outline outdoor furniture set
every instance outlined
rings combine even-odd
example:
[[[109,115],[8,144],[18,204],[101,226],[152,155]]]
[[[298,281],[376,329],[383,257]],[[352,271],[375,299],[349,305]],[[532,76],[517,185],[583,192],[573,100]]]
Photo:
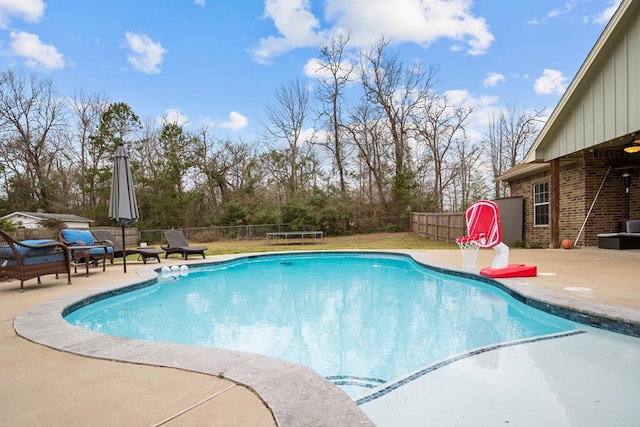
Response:
[[[640,220],[627,220],[625,223],[625,231],[614,233],[604,233],[598,234],[598,247],[602,249],[615,249],[619,250],[630,249],[640,249]]]
[[[124,256],[124,250],[122,244],[108,231],[100,230],[96,230],[92,232],[96,238],[104,242],[113,248],[113,257],[111,257],[111,264],[113,264],[113,258],[115,257],[119,258]],[[146,264],[148,258],[154,258],[159,262],[161,262],[159,257],[163,250],[151,247],[140,247],[136,248],[126,248],[126,255],[137,254],[141,258],[144,264]]]
[[[41,283],[40,276],[51,274],[66,274],[69,285],[71,281],[69,252],[64,244],[51,240],[29,240],[17,241],[0,229],[0,275],[20,280],[20,292],[24,290],[24,281],[37,277],[39,285]]]
[[[35,278],[41,283],[40,276],[55,274],[57,279],[59,274],[67,274],[67,283],[71,285],[71,267],[74,267],[74,273],[77,273],[77,267],[84,265],[87,277],[91,266],[99,266],[99,261],[102,261],[102,270],[106,271],[106,259],[113,265],[115,257],[122,257],[126,254],[137,254],[145,265],[149,258],[154,258],[160,263],[160,254],[165,253],[165,259],[169,254],[178,253],[186,260],[189,254],[201,254],[204,259],[207,247],[189,245],[181,230],[173,230],[165,232],[168,244],[161,249],[150,247],[127,248],[126,252],[120,243],[108,231],[98,231],[62,229],[58,237],[59,241],[47,239],[37,240],[16,240],[4,231],[0,230],[0,278],[5,277],[20,280],[20,291],[24,291],[24,281]]]

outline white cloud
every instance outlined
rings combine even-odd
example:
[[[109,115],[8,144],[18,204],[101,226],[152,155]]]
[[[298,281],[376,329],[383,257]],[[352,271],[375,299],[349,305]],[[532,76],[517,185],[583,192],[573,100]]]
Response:
[[[576,4],[576,0],[572,0],[565,3],[563,8],[558,8],[554,9],[550,12],[542,19],[534,18],[527,23],[531,24],[536,25],[542,24],[546,22],[550,19],[558,18],[558,17],[563,15],[568,14],[575,8]]]
[[[311,144],[316,140],[318,136],[318,132],[313,128],[306,128],[301,131],[300,138],[300,142],[304,144]]]
[[[42,0],[22,0],[18,1],[14,0],[0,0],[0,28],[6,28],[11,18],[14,17],[30,22],[38,22],[44,14],[45,5]]]
[[[186,126],[189,122],[187,116],[183,114],[179,109],[173,109],[165,109],[164,115],[162,118],[158,118],[156,121],[160,126],[166,123],[171,124],[175,124],[179,126]]]
[[[229,129],[233,131],[241,130],[247,126],[249,122],[247,118],[243,115],[233,110],[229,115],[229,120],[224,122],[218,123],[216,127]]]
[[[609,21],[623,0],[610,0],[610,6],[606,9],[597,15],[593,20],[594,23],[602,25],[606,25]]]
[[[502,109],[497,104],[500,99],[496,96],[476,96],[467,90],[461,89],[457,90],[450,90],[443,93],[450,105],[473,107],[473,113],[468,117],[465,129],[466,134],[470,141],[479,143],[483,140],[489,118],[498,113]]]
[[[278,36],[270,36],[260,39],[257,47],[252,50],[253,59],[260,63],[269,63],[272,58],[285,53],[293,49],[303,47],[315,46],[323,39],[316,32],[320,24],[310,10],[309,0],[265,0],[265,10],[263,18],[272,20],[278,32]]]
[[[131,50],[127,57],[127,61],[137,70],[149,74],[154,74],[161,72],[159,67],[163,60],[163,56],[167,51],[163,48],[159,42],[155,42],[145,34],[135,34],[128,31],[125,35],[127,42],[127,47]]]
[[[497,96],[489,96],[485,95],[477,97],[467,90],[465,89],[457,89],[455,90],[449,90],[444,92],[443,94],[451,105],[463,105],[471,107],[475,110],[491,107],[492,109],[499,99]]]
[[[312,58],[307,61],[303,68],[303,74],[309,77],[320,78],[325,78],[329,77],[329,73],[324,71],[327,71],[322,68],[322,61],[317,58]]]
[[[427,45],[442,38],[447,38],[460,42],[465,42],[468,46],[467,53],[474,55],[486,52],[494,39],[484,18],[474,16],[471,11],[472,2],[465,0],[397,0],[392,2],[387,0],[327,0],[326,16],[336,22],[336,27],[349,29],[353,40],[365,45],[379,38],[381,34],[395,42],[411,42]]]
[[[194,0],[194,4],[200,6],[204,7],[206,4],[206,0]]]
[[[61,55],[53,45],[49,45],[42,43],[37,35],[24,32],[10,32],[11,41],[10,45],[14,54],[25,59],[25,62],[28,67],[41,67],[47,70],[64,68],[65,64],[62,53]]]
[[[568,13],[575,7],[575,1],[566,2],[563,9],[555,9],[548,13],[547,16],[549,18],[554,18],[561,15]]]
[[[468,90],[464,89],[455,89],[451,90],[445,91],[443,95],[444,95],[450,104],[456,105],[460,105],[464,104],[471,105],[475,104],[472,94]]]
[[[553,94],[562,95],[566,89],[568,79],[561,71],[550,69],[545,69],[542,76],[536,79],[534,86],[535,92],[540,95],[546,95]]]
[[[506,81],[505,76],[499,73],[493,72],[489,72],[483,82],[483,86],[486,87],[495,87],[499,82],[503,82]]]
[[[494,39],[484,18],[474,16],[471,11],[472,2],[468,0],[356,0],[326,0],[324,18],[332,26],[322,29],[320,21],[313,15],[309,0],[266,0],[265,17],[273,20],[278,34],[260,39],[257,46],[251,53],[257,62],[267,63],[273,58],[299,47],[315,47],[333,34],[350,33],[350,42],[353,47],[359,47],[371,45],[382,36],[396,43],[411,42],[426,46],[440,39],[446,38],[455,41],[451,49],[460,50],[460,43],[466,44],[467,52],[472,55],[483,54],[488,50]]]
[[[318,58],[312,58],[307,61],[303,68],[304,75],[312,78],[323,79],[324,80],[333,78],[331,72],[324,66],[322,61]],[[354,65],[348,61],[342,61],[340,65],[340,70],[339,77],[345,77],[349,71],[354,69]],[[356,78],[356,75],[351,77]]]

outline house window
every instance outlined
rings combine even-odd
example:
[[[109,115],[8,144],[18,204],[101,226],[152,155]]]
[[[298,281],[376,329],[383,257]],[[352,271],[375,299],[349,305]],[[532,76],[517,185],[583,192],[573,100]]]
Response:
[[[549,183],[547,182],[540,183],[534,184],[534,226],[542,226],[549,225]]]

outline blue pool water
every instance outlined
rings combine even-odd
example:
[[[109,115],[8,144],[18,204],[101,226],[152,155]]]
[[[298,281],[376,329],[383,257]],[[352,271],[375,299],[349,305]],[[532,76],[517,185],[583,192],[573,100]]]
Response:
[[[107,334],[149,340],[219,347],[263,354],[305,365],[339,384],[353,397],[369,392],[371,388],[407,375],[428,365],[481,347],[573,330],[575,323],[534,309],[521,303],[490,284],[433,271],[420,265],[408,257],[397,255],[350,253],[307,253],[258,256],[189,269],[188,275],[161,277],[156,284],[92,303],[66,315],[66,320],[72,324]]]

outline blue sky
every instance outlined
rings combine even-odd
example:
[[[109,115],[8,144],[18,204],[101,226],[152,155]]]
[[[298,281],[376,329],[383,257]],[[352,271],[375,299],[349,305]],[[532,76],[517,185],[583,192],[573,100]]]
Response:
[[[519,0],[515,1],[431,0],[71,0],[59,1],[27,0],[0,0],[0,71],[16,70],[51,78],[60,95],[104,93],[111,102],[125,102],[142,118],[170,117],[193,131],[207,125],[215,135],[251,141],[260,130],[265,104],[272,101],[275,90],[287,81],[311,78],[313,59],[318,56],[317,46],[340,31],[349,30],[353,49],[367,48],[384,34],[407,64],[416,59],[438,66],[439,90],[457,101],[473,105],[476,110],[470,124],[475,130],[475,137],[480,139],[489,114],[512,104],[521,109],[553,108],[579,68],[621,0]]]

